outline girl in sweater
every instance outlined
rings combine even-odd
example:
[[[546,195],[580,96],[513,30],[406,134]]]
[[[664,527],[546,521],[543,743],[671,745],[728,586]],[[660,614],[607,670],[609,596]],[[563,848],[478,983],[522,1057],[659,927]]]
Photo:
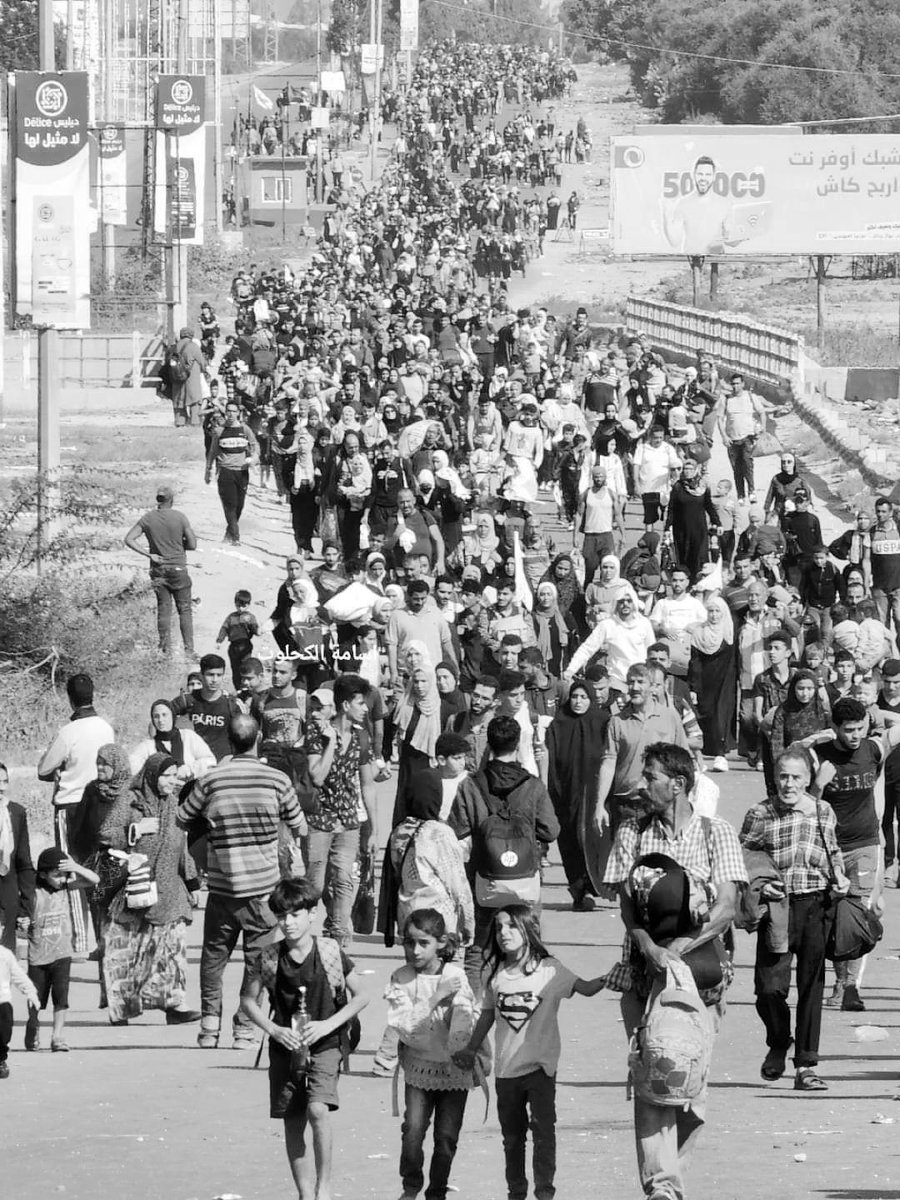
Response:
[[[426,1200],[444,1200],[470,1088],[476,1086],[472,1068],[458,1069],[450,1057],[469,1043],[477,1017],[475,1000],[462,967],[451,964],[456,948],[455,938],[448,934],[443,917],[435,909],[421,908],[410,914],[404,928],[405,965],[394,972],[384,995],[389,1004],[388,1024],[400,1035],[400,1062],[405,1075],[405,1112],[403,1121],[400,1166],[403,1187],[402,1200],[414,1200],[424,1185],[424,1140],[433,1115],[434,1123],[434,1147],[425,1194]]]

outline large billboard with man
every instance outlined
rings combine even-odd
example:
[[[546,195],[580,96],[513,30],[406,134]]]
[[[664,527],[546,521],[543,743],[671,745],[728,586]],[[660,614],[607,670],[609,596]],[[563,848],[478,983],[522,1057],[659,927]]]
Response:
[[[611,226],[614,253],[660,256],[710,256],[786,254],[900,253],[900,135],[731,135],[724,133],[619,137],[612,139]]]

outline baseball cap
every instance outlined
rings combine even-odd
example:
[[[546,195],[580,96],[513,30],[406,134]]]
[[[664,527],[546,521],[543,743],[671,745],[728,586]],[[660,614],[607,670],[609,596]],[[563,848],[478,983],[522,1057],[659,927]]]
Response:
[[[883,677],[890,678],[900,675],[900,659],[893,658],[885,660],[882,665],[881,672]]]
[[[156,497],[157,501],[169,501],[174,500],[174,491],[172,487],[168,485],[159,485],[156,490]]]

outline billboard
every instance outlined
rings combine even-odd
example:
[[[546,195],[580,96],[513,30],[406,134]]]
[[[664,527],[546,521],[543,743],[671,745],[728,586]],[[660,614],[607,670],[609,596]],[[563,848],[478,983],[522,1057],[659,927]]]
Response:
[[[98,152],[97,167],[97,190],[101,220],[109,225],[125,226],[127,222],[126,202],[127,198],[127,167],[125,137],[125,126],[113,123],[100,123],[97,127]]]
[[[188,245],[203,245],[206,164],[205,78],[201,76],[161,75],[158,82],[156,114],[156,165],[154,211],[154,229],[161,237],[170,232],[173,239]]]
[[[13,307],[16,314],[30,316],[34,324],[86,329],[90,324],[90,155],[88,135],[88,75],[83,72],[16,72],[10,97],[14,114],[10,122],[13,139],[13,202],[14,268]]]
[[[900,136],[871,134],[775,135],[766,134],[731,136],[725,132],[684,136],[624,136],[611,139],[611,226],[614,253],[656,256],[695,256],[900,253]]]

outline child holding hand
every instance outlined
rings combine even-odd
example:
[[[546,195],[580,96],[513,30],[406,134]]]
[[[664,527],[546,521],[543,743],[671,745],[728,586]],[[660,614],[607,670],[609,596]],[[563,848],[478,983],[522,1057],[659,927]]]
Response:
[[[603,989],[606,977],[582,980],[551,955],[540,940],[537,918],[530,906],[512,905],[496,911],[487,958],[491,968],[483,1002],[483,1010],[467,1047],[452,1058],[459,1068],[471,1068],[477,1050],[495,1023],[495,1067],[498,1117],[503,1139],[508,1200],[525,1200],[529,1189],[525,1168],[526,1132],[532,1128],[534,1189],[535,1200],[552,1200],[555,1194],[556,1140],[555,1079],[561,1048],[558,1014],[560,1002],[574,994],[593,996]]]
[[[403,941],[407,964],[394,972],[384,995],[389,1004],[388,1024],[400,1037],[400,1063],[405,1074],[405,1113],[403,1122],[400,1167],[403,1189],[401,1200],[414,1200],[424,1185],[424,1141],[430,1122],[434,1118],[434,1145],[425,1200],[444,1200],[470,1088],[476,1087],[472,1066],[454,1066],[453,1053],[469,1044],[476,1022],[476,1003],[462,967],[454,965],[455,939],[448,934],[443,916],[433,908],[414,909],[405,923]]]

